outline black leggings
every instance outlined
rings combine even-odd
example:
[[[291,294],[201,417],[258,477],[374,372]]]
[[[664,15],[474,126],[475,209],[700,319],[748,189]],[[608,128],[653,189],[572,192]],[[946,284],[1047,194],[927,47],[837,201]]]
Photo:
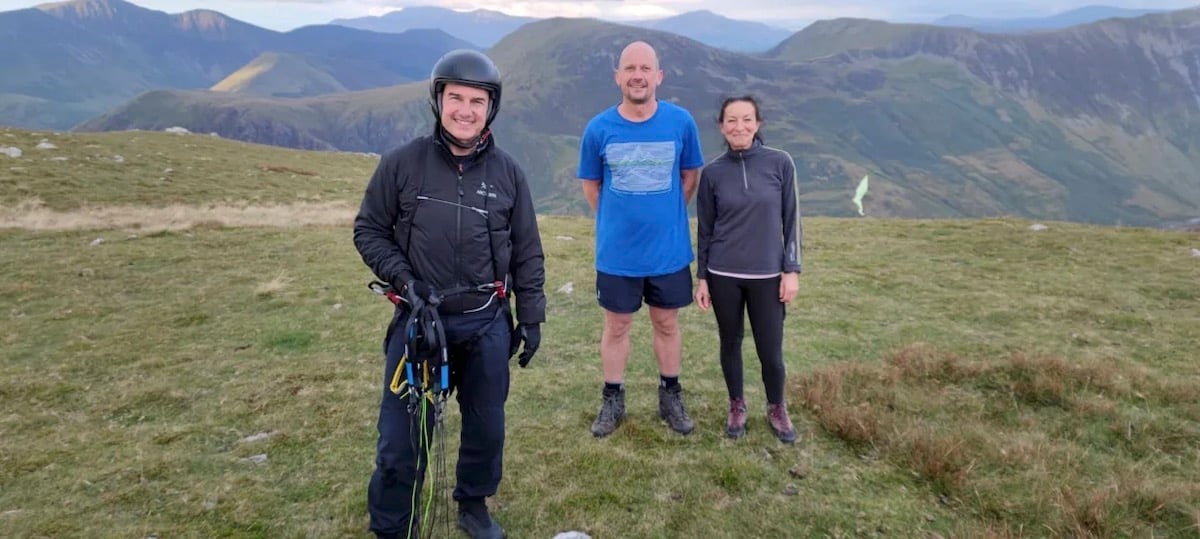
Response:
[[[744,334],[744,314],[748,311],[756,349],[761,365],[762,375],[768,403],[779,404],[783,402],[785,368],[782,357],[782,341],[785,306],[779,299],[780,278],[743,279],[724,276],[708,273],[707,284],[718,327],[720,340],[720,360],[730,399],[743,398],[743,373],[742,346]]]

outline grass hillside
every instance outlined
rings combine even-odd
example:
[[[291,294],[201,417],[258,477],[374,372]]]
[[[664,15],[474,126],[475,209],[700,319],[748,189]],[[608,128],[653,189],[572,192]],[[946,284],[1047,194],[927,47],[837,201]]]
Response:
[[[345,91],[345,87],[332,76],[300,55],[273,53],[265,53],[258,56],[247,65],[223,79],[210,89],[214,91],[263,96],[300,97]]]
[[[944,30],[921,24],[900,24],[868,19],[840,18],[836,19],[818,21],[793,34],[767,52],[767,56],[795,61],[803,61],[850,51],[883,48],[903,38],[924,32],[937,31],[946,33],[961,32],[957,30]]]
[[[628,421],[610,438],[595,440],[587,430],[600,399],[597,346],[602,320],[594,299],[590,219],[543,216],[540,227],[547,256],[548,320],[541,349],[527,370],[513,367],[504,480],[491,508],[512,537],[547,537],[574,529],[599,537],[887,536],[892,537],[1195,536],[1200,527],[1200,367],[1195,363],[1200,237],[1193,233],[1047,222],[1047,230],[1030,230],[1031,221],[806,218],[801,292],[788,311],[785,345],[790,409],[804,439],[794,446],[780,445],[766,430],[760,375],[750,342],[746,342],[749,435],[736,443],[721,437],[726,405],[712,312],[683,309],[684,391],[698,430],[687,438],[673,434],[655,417],[655,374],[646,314],[637,315],[628,378]],[[129,224],[0,220],[1,342],[0,526],[13,536],[74,536],[102,529],[115,536],[356,537],[366,534],[365,487],[372,465],[381,368],[380,344],[391,306],[364,287],[371,276],[351,244],[350,216],[374,162],[368,157],[265,148],[206,137],[147,133],[60,136],[0,130],[0,148],[48,139],[58,149],[26,149],[18,159],[0,154],[0,209],[10,215],[31,211],[22,201],[38,198],[64,218],[115,206],[144,217]],[[314,202],[344,204],[326,221],[295,211],[278,220],[240,221],[223,212],[228,207],[307,207]],[[155,226],[156,210],[169,205],[202,217],[189,226]],[[130,168],[113,170],[98,157],[120,154]],[[458,406],[450,405],[448,440],[457,439]]]
[[[81,210],[118,207],[152,208],[176,205],[198,206],[324,202],[357,207],[366,181],[375,169],[377,158],[363,154],[303,151],[232,141],[201,134],[180,135],[161,132],[137,132],[70,134],[0,128],[0,147],[16,147],[23,152],[18,159],[0,155],[0,206],[10,210],[19,207],[37,207],[64,213]],[[40,144],[54,145],[54,149],[37,149]]]

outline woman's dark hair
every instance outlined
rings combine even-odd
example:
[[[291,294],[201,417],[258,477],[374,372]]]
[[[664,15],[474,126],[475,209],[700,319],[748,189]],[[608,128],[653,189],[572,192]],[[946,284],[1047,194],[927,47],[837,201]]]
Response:
[[[718,126],[723,124],[725,112],[729,105],[736,102],[746,102],[752,105],[754,109],[755,121],[761,123],[762,121],[759,105],[756,98],[749,94],[745,95],[725,97],[719,109],[719,113],[717,119]],[[765,143],[761,135],[761,131],[755,131],[754,139],[761,143]],[[725,144],[728,149],[728,143],[726,140]]]

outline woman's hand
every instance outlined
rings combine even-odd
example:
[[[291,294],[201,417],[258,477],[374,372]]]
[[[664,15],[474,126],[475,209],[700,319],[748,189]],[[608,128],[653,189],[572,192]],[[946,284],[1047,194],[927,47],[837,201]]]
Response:
[[[789,303],[795,297],[798,292],[799,285],[798,278],[798,273],[783,273],[780,281],[779,298],[782,303]]]
[[[698,282],[698,286],[695,295],[695,299],[700,309],[707,311],[711,305],[711,300],[708,289],[707,283],[705,279],[700,279]]]

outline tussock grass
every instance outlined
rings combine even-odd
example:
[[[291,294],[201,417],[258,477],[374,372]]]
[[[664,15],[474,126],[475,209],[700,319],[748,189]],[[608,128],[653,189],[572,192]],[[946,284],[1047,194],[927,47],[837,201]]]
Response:
[[[1178,377],[1118,360],[1069,361],[1058,356],[1032,357],[1017,352],[1006,358],[970,360],[916,344],[896,351],[877,363],[837,363],[809,373],[796,381],[795,389],[824,429],[853,445],[912,471],[957,505],[1015,536],[1048,533],[1055,536],[1104,537],[1132,534],[1177,536],[1197,533],[1196,512],[1200,504],[1200,379],[1194,375]]]
[[[262,283],[257,286],[255,290],[255,294],[260,297],[273,296],[277,295],[286,290],[293,280],[282,272],[270,280]]]

